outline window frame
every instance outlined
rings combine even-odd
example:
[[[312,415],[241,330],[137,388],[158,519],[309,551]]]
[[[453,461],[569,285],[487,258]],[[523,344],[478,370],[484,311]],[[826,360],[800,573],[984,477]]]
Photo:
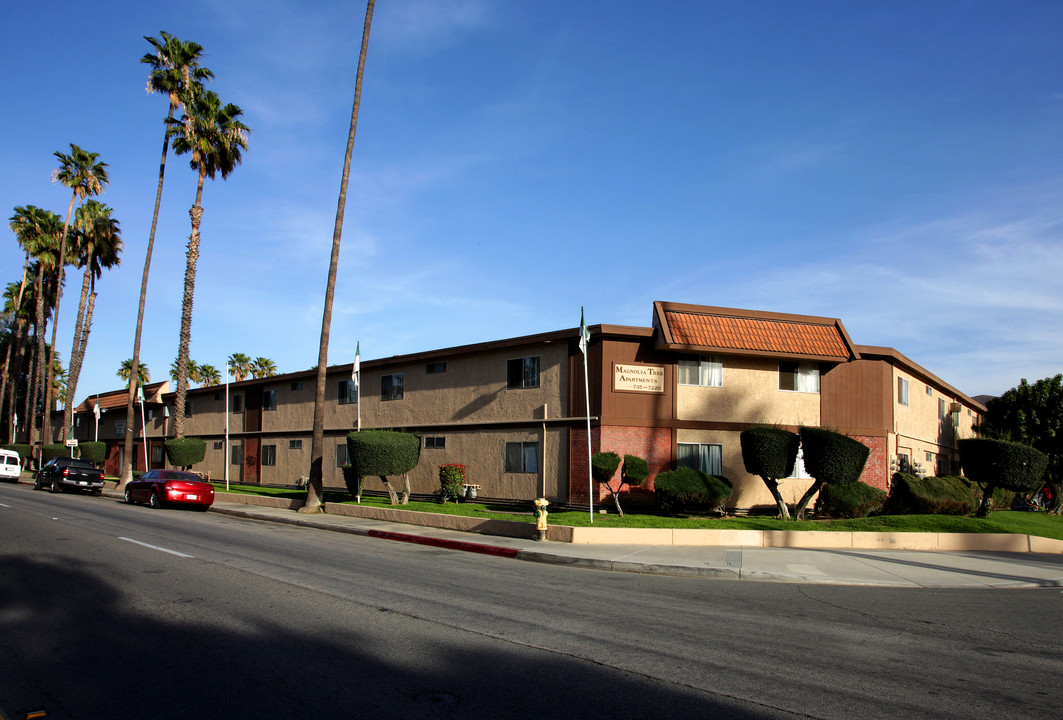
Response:
[[[447,361],[438,361],[426,363],[426,374],[442,374],[447,372]]]
[[[288,450],[302,450],[302,439],[289,439],[288,444]]]
[[[357,404],[360,398],[360,386],[351,379],[341,379],[338,383],[337,389],[338,405]]]
[[[909,402],[910,398],[909,393],[909,384],[908,379],[898,376],[897,381],[897,404],[904,406],[909,406]]]
[[[273,389],[264,390],[262,396],[262,407],[263,411],[276,411],[277,407],[278,395],[277,391],[274,387]]]
[[[797,361],[779,360],[778,379],[779,391],[812,394],[821,394],[821,369],[819,364],[811,361]],[[791,379],[793,387],[784,387],[784,378]]]
[[[504,449],[504,473],[538,474],[541,465],[540,458],[540,441],[506,441]],[[534,461],[529,464],[529,460]]]
[[[701,471],[708,475],[723,476],[723,445],[719,443],[690,443],[678,442],[677,447],[676,462],[678,466],[692,467]],[[690,464],[687,459],[681,456],[680,448],[697,448],[697,464]]]
[[[423,447],[426,449],[445,449],[446,445],[446,436],[423,436]]]
[[[341,470],[345,465],[349,464],[348,448],[346,442],[336,444],[336,467]]]
[[[243,394],[233,394],[230,398],[230,410],[231,414],[242,414],[244,410],[243,401]]]
[[[536,355],[507,359],[507,389],[526,389],[539,388],[541,384],[541,356]]]
[[[276,444],[264,445],[261,446],[261,455],[260,466],[276,466],[277,447]]]
[[[714,355],[700,355],[687,358],[680,358],[677,364],[677,384],[682,386],[701,387],[724,387],[723,374],[724,365],[721,357]],[[694,382],[690,382],[690,373],[695,375]]]
[[[392,401],[404,399],[404,381],[405,373],[392,373],[381,376],[381,401]]]

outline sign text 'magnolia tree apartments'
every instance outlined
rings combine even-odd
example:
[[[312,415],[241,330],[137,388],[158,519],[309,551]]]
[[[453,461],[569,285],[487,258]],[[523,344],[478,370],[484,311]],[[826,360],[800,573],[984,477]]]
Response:
[[[614,390],[625,391],[663,393],[664,389],[665,368],[661,366],[620,364],[614,364],[613,382]]]

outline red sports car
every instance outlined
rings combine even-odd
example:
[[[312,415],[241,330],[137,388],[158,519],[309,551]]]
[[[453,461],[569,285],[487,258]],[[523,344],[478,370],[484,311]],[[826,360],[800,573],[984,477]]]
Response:
[[[125,490],[125,502],[131,504],[146,501],[153,509],[172,504],[187,504],[198,510],[206,511],[214,501],[214,489],[211,484],[202,480],[194,473],[182,471],[158,469],[145,472],[141,477],[128,483]]]

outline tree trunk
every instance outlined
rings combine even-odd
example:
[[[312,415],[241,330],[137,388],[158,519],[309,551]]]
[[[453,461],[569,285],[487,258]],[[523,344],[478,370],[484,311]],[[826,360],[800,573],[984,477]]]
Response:
[[[5,404],[10,408],[12,403],[8,402],[9,390],[11,395],[15,394],[11,377],[12,359],[13,355],[12,350],[24,329],[21,316],[24,292],[29,263],[29,254],[26,253],[22,276],[17,300],[14,305],[14,311],[16,319],[16,334],[9,337],[2,377],[0,381],[0,417],[2,417]],[[10,431],[8,443],[14,442],[13,431]],[[7,416],[9,420],[12,416],[9,412]],[[5,436],[9,431],[5,427]]]
[[[402,505],[407,505],[409,501],[411,490],[410,482],[408,473],[404,473],[404,488],[400,503]]]
[[[75,190],[69,205],[67,217],[60,240],[58,260],[56,294],[52,322],[52,332],[51,343],[48,354],[46,380],[43,390],[45,401],[42,422],[42,442],[39,460],[43,459],[43,438],[52,438],[51,428],[52,412],[52,387],[54,376],[54,361],[60,306],[64,282],[66,255],[66,238],[75,202],[78,198]],[[63,407],[72,402],[74,398],[68,398]]]
[[[86,263],[86,267],[83,277],[82,287],[75,324],[74,334],[71,352],[69,359],[66,396],[67,401],[64,405],[63,426],[66,431],[72,432],[73,413],[77,384],[83,360],[82,353],[84,345],[82,338],[84,331],[86,307],[90,289],[90,277],[92,272],[91,260]],[[90,244],[87,254],[91,259],[92,248]]]
[[[779,518],[783,520],[790,520],[792,519],[787,505],[778,488],[778,483],[776,479],[761,477],[776,502],[779,513]]]
[[[150,229],[142,278],[136,326],[126,409],[126,431],[123,446],[124,450],[123,463],[118,488],[120,492],[132,478],[133,428],[135,421],[134,406],[136,385],[139,375],[139,357],[149,273],[164,181],[165,166],[168,153],[168,142],[169,136],[167,131],[164,138],[154,210]],[[172,97],[168,117],[174,116],[177,106],[176,99]]]
[[[398,505],[399,501],[397,492],[391,484],[386,476],[381,475],[379,477],[383,483],[389,495],[391,505]]]
[[[607,488],[611,494],[618,514],[622,518],[624,515],[619,501],[618,494],[624,484],[622,480],[616,491],[613,490],[610,483],[601,483]]]
[[[811,485],[794,508],[794,519],[799,520],[804,520],[804,513],[808,503],[811,499],[823,486],[823,481],[818,480],[814,480],[813,484]]]
[[[199,256],[200,236],[199,230],[203,211],[201,201],[206,169],[206,164],[202,160],[198,180],[196,202],[189,212],[192,230],[187,247],[182,313],[177,362],[177,384],[175,396],[174,429],[176,438],[184,438],[185,405],[188,386],[188,364],[196,268]]]
[[[36,311],[36,325],[35,329],[37,350],[31,391],[27,407],[28,441],[32,448],[36,426],[35,416],[37,409],[37,402],[38,392],[43,391],[42,384],[44,380],[44,370],[43,365],[46,361],[45,340],[46,327],[44,312],[44,277],[43,264],[38,264],[38,283]],[[41,454],[38,453],[38,467],[40,467]]]
[[[367,9],[356,77],[355,93],[339,193],[320,337],[313,420],[310,473],[308,479],[308,493],[300,512],[320,512],[323,492],[323,474],[322,461],[324,441],[324,409],[328,346],[333,302],[348,182],[359,108],[362,79],[375,0],[368,0]]]

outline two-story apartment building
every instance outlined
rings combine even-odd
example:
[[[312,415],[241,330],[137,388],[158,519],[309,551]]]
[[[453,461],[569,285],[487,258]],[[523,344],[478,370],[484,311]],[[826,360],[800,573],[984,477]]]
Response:
[[[585,380],[577,328],[361,362],[360,389],[353,384],[351,364],[329,367],[327,379],[325,486],[342,487],[341,467],[346,461],[345,435],[357,427],[411,430],[422,437],[422,461],[410,475],[414,492],[435,492],[439,464],[463,463],[482,496],[587,503],[587,386],[589,390],[591,452],[608,450],[645,457],[653,474],[683,463],[728,477],[734,484],[731,506],[742,509],[773,504],[760,479],[745,473],[739,438],[742,430],[761,423],[796,429],[803,425],[825,426],[850,435],[872,448],[863,481],[885,489],[893,470],[910,467],[929,473],[958,471],[957,439],[969,436],[983,406],[891,348],[855,345],[838,319],[655,302],[652,327],[592,325]],[[206,459],[193,469],[217,479],[273,485],[298,484],[309,472],[315,372],[307,371],[189,391],[185,434],[207,441]],[[161,443],[172,429],[167,406],[174,398],[163,389],[144,404],[152,410],[147,434],[149,466],[162,465]],[[121,435],[105,421],[99,436],[111,446],[107,472],[119,471]],[[784,495],[796,500],[810,482],[800,465],[783,485]],[[79,439],[91,424],[94,397],[78,407]],[[125,400],[122,391],[99,396],[100,405]],[[145,464],[139,425],[136,468]]]

